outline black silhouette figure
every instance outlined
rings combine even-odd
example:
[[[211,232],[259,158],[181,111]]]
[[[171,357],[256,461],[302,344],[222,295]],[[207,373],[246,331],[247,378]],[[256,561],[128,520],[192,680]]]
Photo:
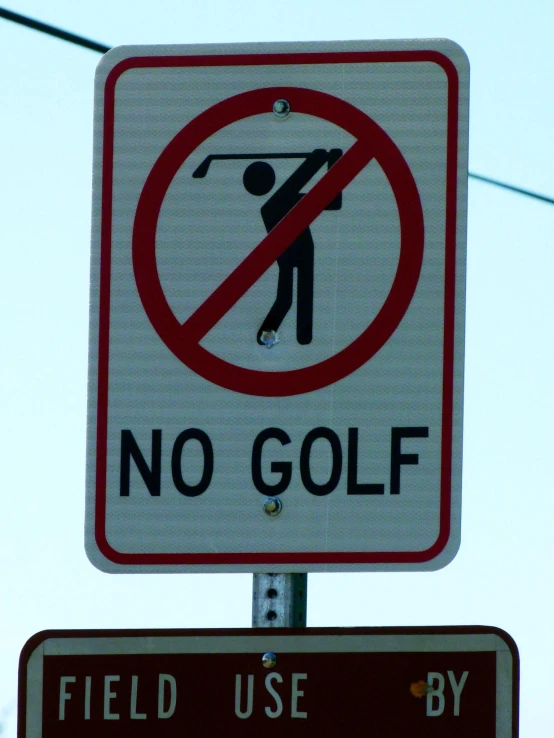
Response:
[[[243,175],[244,188],[251,194],[257,196],[267,195],[274,187],[276,179],[274,168],[262,159],[277,158],[304,158],[304,161],[261,207],[261,215],[268,234],[304,196],[301,191],[314,175],[326,165],[329,169],[342,155],[342,149],[316,149],[311,152],[300,154],[277,154],[213,155],[206,158],[192,175],[197,178],[205,177],[212,159],[259,159],[248,166]],[[311,343],[313,331],[314,253],[314,244],[310,228],[306,228],[277,259],[279,271],[276,298],[257,334],[258,344],[265,345],[261,335],[272,330],[275,334],[293,304],[293,269],[297,268],[297,342],[303,345]],[[339,210],[342,206],[342,193],[339,193],[324,210]]]
[[[310,228],[306,228],[277,260],[279,271],[276,298],[258,332],[257,342],[263,345],[262,334],[269,331],[277,331],[292,305],[293,297],[293,269],[297,268],[297,312],[296,331],[298,344],[305,345],[311,343],[313,331],[314,252],[314,244]],[[330,167],[343,153],[338,148],[329,152],[323,149],[315,149],[305,160],[265,203],[261,208],[261,214],[266,228],[269,233],[279,222],[303,197],[301,190],[318,171],[326,164]],[[243,176],[243,183],[248,192],[257,196],[267,195],[272,189],[275,183],[275,174],[272,166],[265,161],[256,161],[247,167]],[[342,206],[340,195],[324,209],[329,210],[338,210]]]

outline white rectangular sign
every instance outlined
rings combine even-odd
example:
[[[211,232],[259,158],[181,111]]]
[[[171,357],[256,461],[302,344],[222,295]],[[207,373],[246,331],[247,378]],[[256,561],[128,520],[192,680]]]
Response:
[[[457,552],[460,534],[463,352],[468,120],[468,63],[463,51],[449,40],[117,48],[100,61],[96,82],[86,543],[93,564],[107,571],[269,571],[426,570],[445,566]]]

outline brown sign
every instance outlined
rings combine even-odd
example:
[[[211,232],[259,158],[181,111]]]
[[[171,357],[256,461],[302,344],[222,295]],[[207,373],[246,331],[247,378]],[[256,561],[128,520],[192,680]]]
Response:
[[[239,630],[229,631],[86,631],[47,632],[36,635],[26,644],[21,657],[18,738],[121,738],[174,738],[178,735],[212,738],[217,735],[266,736],[364,736],[426,738],[516,738],[518,717],[518,658],[516,645],[506,633],[494,628],[382,628],[372,629]],[[274,661],[262,658],[267,652],[276,654]]]

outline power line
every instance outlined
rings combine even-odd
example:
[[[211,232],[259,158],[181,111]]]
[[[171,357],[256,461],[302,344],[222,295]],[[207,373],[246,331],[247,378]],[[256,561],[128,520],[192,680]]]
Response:
[[[50,25],[41,22],[28,17],[8,10],[4,8],[0,8],[0,17],[25,26],[37,31],[53,36],[57,38],[86,48],[101,53],[106,53],[110,47]]]
[[[41,32],[99,53],[105,53],[109,51],[110,47],[64,30],[3,8],[0,8],[0,17],[25,26],[37,31]],[[471,172],[469,172],[468,176],[479,181],[511,191],[517,194],[523,195],[550,204],[554,204],[554,198],[544,195],[488,177]]]
[[[527,196],[550,204],[554,204],[554,198],[531,191],[512,185],[478,174],[469,172],[468,176],[477,180],[503,188],[513,192]]]

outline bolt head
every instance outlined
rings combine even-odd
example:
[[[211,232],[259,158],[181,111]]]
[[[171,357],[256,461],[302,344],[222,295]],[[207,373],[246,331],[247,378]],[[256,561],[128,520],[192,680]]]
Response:
[[[272,668],[276,666],[277,661],[277,657],[275,653],[271,652],[265,652],[262,657],[262,663],[265,668]]]
[[[289,102],[284,99],[280,99],[275,101],[273,105],[273,112],[277,118],[284,118],[288,116],[290,112],[291,108]]]
[[[268,516],[273,517],[279,515],[282,509],[282,503],[280,499],[276,497],[268,497],[264,502],[263,507],[264,511]]]
[[[279,337],[277,332],[272,330],[267,331],[263,331],[260,336],[260,341],[269,349],[271,348],[279,342]]]

